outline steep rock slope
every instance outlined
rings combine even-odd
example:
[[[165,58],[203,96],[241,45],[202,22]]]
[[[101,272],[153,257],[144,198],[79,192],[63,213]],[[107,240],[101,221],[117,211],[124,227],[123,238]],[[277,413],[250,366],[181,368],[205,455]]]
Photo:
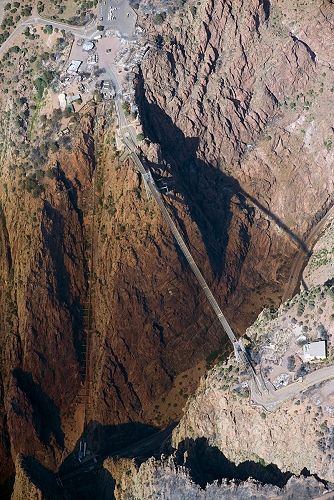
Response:
[[[152,417],[152,406],[170,390],[176,375],[206,358],[211,351],[225,347],[225,339],[155,206],[146,200],[145,189],[129,162],[117,162],[107,133],[101,138],[101,151],[94,148],[92,122],[87,123],[79,133],[75,153],[58,153],[57,177],[45,179],[45,192],[38,200],[19,189],[19,183],[5,167],[2,177],[0,249],[1,365],[0,396],[0,455],[3,478],[12,474],[17,453],[33,455],[47,467],[55,469],[80,436],[83,418],[82,355],[85,310],[90,301],[87,286],[91,284],[91,348],[88,419],[98,427],[133,421],[162,423],[161,412]],[[241,332],[264,305],[278,304],[289,271],[290,259],[297,251],[308,252],[302,241],[310,226],[329,208],[332,189],[332,131],[328,108],[332,101],[331,35],[332,5],[328,2],[255,2],[203,1],[196,9],[187,8],[158,29],[157,50],[151,50],[143,63],[137,84],[137,96],[145,132],[158,146],[144,147],[156,174],[169,178],[176,191],[168,201],[203,271],[235,327]],[[97,171],[95,204],[91,180],[96,159]],[[84,228],[92,229],[92,211],[96,202],[93,237],[85,235]],[[289,462],[281,465],[299,471],[302,463]]]
[[[187,438],[195,439],[201,437],[207,438],[211,446],[216,446],[231,460],[236,463],[252,460],[275,464],[282,470],[300,474],[304,468],[323,479],[334,482],[333,456],[334,408],[334,386],[332,380],[313,386],[287,401],[277,411],[267,413],[261,408],[250,404],[243,393],[238,390],[233,361],[219,364],[202,381],[195,398],[188,403],[183,418],[174,433],[175,446]],[[331,334],[333,322],[333,272],[329,274],[333,261],[331,254],[334,242],[333,223],[317,243],[313,256],[304,272],[304,276],[313,275],[313,281],[309,288],[303,291],[292,300],[282,305],[276,313],[265,311],[247,331],[247,335],[252,339],[255,349],[263,358],[271,345],[278,358],[274,363],[277,367],[289,372],[289,366],[283,366],[285,361],[280,361],[280,353],[289,348],[289,338],[295,337],[301,340],[323,338],[327,338],[328,362],[333,363],[333,340]],[[320,259],[318,255],[325,255],[329,257]],[[296,363],[300,356],[296,354]]]
[[[78,149],[76,153],[60,152],[56,164],[43,179],[44,191],[38,199],[25,189],[25,182],[19,172],[15,175],[4,166],[1,179],[7,183],[8,191],[2,193],[0,271],[0,297],[2,320],[0,324],[0,336],[1,354],[0,363],[1,377],[0,426],[1,432],[0,449],[2,478],[13,472],[13,463],[18,453],[33,455],[52,469],[61,458],[62,451],[71,437],[70,428],[64,429],[64,422],[77,420],[74,432],[81,433],[80,415],[75,415],[73,403],[81,403],[75,399],[81,388],[81,346],[83,335],[83,316],[82,312],[87,286],[87,267],[81,211],[77,205],[82,203],[79,186],[87,182],[92,171],[88,143],[81,134],[78,138]],[[89,134],[91,124],[85,123],[85,132]]]
[[[214,317],[191,272],[178,251],[171,234],[155,204],[147,198],[143,183],[130,162],[111,161],[112,152],[106,144],[97,183],[100,185],[99,204],[96,214],[94,269],[96,274],[94,278],[92,305],[93,315],[92,364],[94,371],[91,383],[92,406],[94,418],[101,423],[122,423],[128,419],[148,421],[152,418],[152,404],[171,388],[175,376],[194,366],[219,347],[225,333],[214,322]],[[184,207],[178,214],[189,229],[189,239],[201,249],[201,237],[194,229]],[[153,417],[155,424],[166,420],[166,415],[156,413]],[[210,265],[202,259],[204,271],[210,273]]]
[[[286,485],[281,488],[270,484],[262,484],[251,479],[244,481],[214,481],[210,484],[201,487],[193,481],[187,468],[175,465],[174,459],[170,458],[160,461],[151,459],[141,465],[138,469],[132,464],[116,479],[115,497],[120,500],[132,500],[141,498],[154,499],[161,497],[171,500],[177,499],[184,500],[195,500],[206,499],[219,500],[223,498],[227,500],[241,500],[248,499],[267,500],[271,498],[277,500],[290,499],[294,500],[320,497],[326,490],[325,486],[314,478],[293,477],[288,480]],[[105,464],[107,469],[109,464]]]
[[[333,460],[334,406],[334,383],[330,380],[303,390],[292,399],[285,402],[275,412],[266,412],[263,408],[250,403],[245,385],[239,382],[243,379],[242,370],[232,358],[220,362],[203,377],[196,393],[187,403],[183,417],[173,432],[174,450],[160,460],[150,459],[138,466],[128,460],[117,464],[108,459],[104,464],[116,481],[115,494],[118,499],[156,498],[161,494],[167,498],[251,498],[314,499],[333,489],[334,477]],[[333,323],[333,262],[334,226],[332,222],[317,243],[303,276],[308,282],[308,288],[304,289],[291,300],[283,304],[276,312],[265,310],[245,333],[252,341],[254,358],[264,358],[269,352],[277,353],[278,360],[270,354],[277,368],[289,369],[280,359],[280,355],[286,348],[291,356],[288,338],[303,335],[309,338],[326,333],[328,354],[328,362],[333,363],[333,337],[325,332],[331,332]],[[313,363],[308,369],[316,368]]]
[[[329,2],[271,1],[232,2],[225,0],[209,1],[189,6],[156,28],[156,48],[151,49],[144,61],[139,75],[137,98],[144,127],[151,140],[161,145],[162,155],[169,164],[175,188],[186,200],[192,218],[199,230],[211,262],[214,278],[221,278],[220,284],[225,290],[230,305],[239,312],[236,325],[252,320],[261,303],[271,304],[268,297],[276,304],[288,272],[286,263],[295,253],[297,248],[307,253],[303,240],[309,228],[323,213],[332,202],[333,131],[328,106],[333,103],[333,71],[329,55],[333,49],[332,25],[333,19],[333,5]],[[226,240],[243,241],[243,253],[239,254],[239,265],[235,266],[233,243],[230,252],[226,247]],[[247,212],[249,217],[240,224],[236,212]]]

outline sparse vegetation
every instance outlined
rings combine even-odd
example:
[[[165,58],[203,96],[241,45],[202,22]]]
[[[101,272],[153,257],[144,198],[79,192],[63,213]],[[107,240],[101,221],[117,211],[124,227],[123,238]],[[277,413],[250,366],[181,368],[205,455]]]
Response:
[[[290,355],[288,358],[287,366],[289,371],[293,371],[294,370],[296,366],[296,362],[295,357],[294,355]]]
[[[130,103],[127,101],[123,101],[122,104],[122,108],[124,112],[124,113],[126,116],[130,116],[131,111],[130,107]]]
[[[163,24],[167,16],[165,12],[161,12],[156,14],[155,15],[153,19],[154,24],[159,25]]]
[[[324,141],[324,145],[327,150],[327,151],[331,151],[333,144],[333,142],[331,138],[326,138]]]

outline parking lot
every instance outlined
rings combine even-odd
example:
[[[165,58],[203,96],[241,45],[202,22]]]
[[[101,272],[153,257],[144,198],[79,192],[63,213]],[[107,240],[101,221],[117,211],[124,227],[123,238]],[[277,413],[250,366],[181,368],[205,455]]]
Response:
[[[134,36],[136,20],[136,14],[130,6],[128,0],[102,0],[99,9],[98,22],[107,30],[112,30],[118,33],[122,36],[130,38]]]

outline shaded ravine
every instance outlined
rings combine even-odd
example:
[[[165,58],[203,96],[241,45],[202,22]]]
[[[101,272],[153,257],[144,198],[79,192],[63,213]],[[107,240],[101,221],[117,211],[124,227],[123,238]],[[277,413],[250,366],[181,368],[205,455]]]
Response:
[[[187,470],[193,482],[203,489],[208,485],[216,481],[220,482],[224,480],[241,482],[250,479],[254,479],[263,485],[271,485],[283,488],[291,477],[299,477],[289,472],[282,472],[276,465],[248,460],[237,465],[229,460],[217,447],[210,446],[206,438],[188,439],[180,443],[177,450],[171,448],[171,434],[173,425],[161,432],[141,424],[129,424],[118,426],[99,426],[96,422],[93,434],[97,432],[103,440],[98,444],[95,437],[95,449],[91,448],[91,453],[96,459],[85,464],[78,461],[78,445],[74,451],[64,462],[56,473],[51,472],[32,457],[23,457],[22,466],[25,472],[35,486],[40,489],[47,500],[59,500],[63,498],[70,500],[89,500],[94,495],[95,500],[106,500],[114,497],[115,480],[109,470],[105,469],[103,461],[107,458],[112,458],[116,461],[120,458],[134,459],[137,466],[143,464],[148,458],[153,457],[159,459],[163,452],[165,459],[171,458],[176,467],[181,466]],[[307,477],[311,474],[305,469],[301,472],[301,477]],[[326,485],[328,484],[315,476],[316,480]]]
[[[173,194],[170,198],[170,208],[183,231],[184,239],[192,245],[187,233],[187,227],[178,215],[177,210],[173,204],[174,199],[183,202],[200,234],[212,272],[211,284],[225,288],[224,300],[230,308],[230,315],[234,315],[237,322],[236,328],[241,334],[252,323],[264,307],[279,307],[289,273],[291,257],[299,252],[307,256],[311,255],[305,241],[263,203],[241,186],[238,180],[198,157],[199,137],[185,137],[184,133],[174,124],[170,116],[156,104],[148,101],[145,93],[143,76],[139,73],[136,98],[145,135],[151,142],[159,145],[162,158],[169,166],[151,162],[150,167],[158,179],[164,169],[172,176]],[[255,238],[261,236],[261,230],[254,230],[256,226],[256,214],[261,214],[279,233],[271,232],[270,239],[276,234],[274,244],[279,253],[280,241],[285,242],[286,247],[282,254],[270,255],[270,259],[281,263],[275,276],[270,276],[269,259],[264,271],[254,273],[248,284],[244,279],[251,272],[252,252],[257,245]],[[238,317],[233,314],[238,306]],[[240,322],[240,313],[245,316]],[[231,244],[236,246],[231,252]]]

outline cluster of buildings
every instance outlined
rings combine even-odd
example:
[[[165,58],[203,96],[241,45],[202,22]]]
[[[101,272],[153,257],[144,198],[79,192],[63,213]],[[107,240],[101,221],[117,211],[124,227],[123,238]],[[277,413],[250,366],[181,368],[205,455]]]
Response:
[[[306,343],[303,346],[302,352],[300,355],[300,362],[307,363],[317,362],[322,361],[327,359],[327,344],[326,340],[318,340]],[[287,385],[292,382],[297,378],[304,375],[302,374],[298,374],[298,370],[296,370],[296,366],[292,367],[287,366],[288,371],[284,371],[280,373],[274,377],[270,377],[273,385],[276,389],[278,389]]]
[[[75,105],[81,105],[83,101],[82,94],[91,94],[95,89],[95,78],[90,67],[96,65],[98,62],[98,55],[96,52],[96,45],[95,41],[79,39],[77,42],[77,46],[81,48],[75,51],[75,56],[82,54],[82,59],[77,58],[71,60],[65,72],[60,80],[61,86],[63,90],[58,96],[59,105],[62,110],[76,111]],[[85,58],[83,52],[87,54]]]
[[[329,341],[325,336],[321,335],[317,338],[310,335],[306,336],[303,331],[298,337],[291,337],[288,330],[285,338],[283,330],[279,329],[272,338],[273,342],[265,344],[260,351],[261,353],[261,371],[267,380],[272,383],[276,389],[285,386],[312,371],[310,364],[316,364],[328,360],[328,345]]]
[[[111,80],[103,80],[101,84],[101,92],[104,98],[107,99],[115,98],[116,94],[113,84]]]
[[[85,40],[79,39],[77,42],[77,46],[79,46],[83,52],[89,53],[87,60],[87,65],[96,64],[98,61],[98,57],[95,51],[96,47],[94,41],[89,40]],[[74,75],[78,74],[79,70],[83,64],[84,60],[74,59],[70,62],[69,68],[68,66],[67,73],[70,75]]]

